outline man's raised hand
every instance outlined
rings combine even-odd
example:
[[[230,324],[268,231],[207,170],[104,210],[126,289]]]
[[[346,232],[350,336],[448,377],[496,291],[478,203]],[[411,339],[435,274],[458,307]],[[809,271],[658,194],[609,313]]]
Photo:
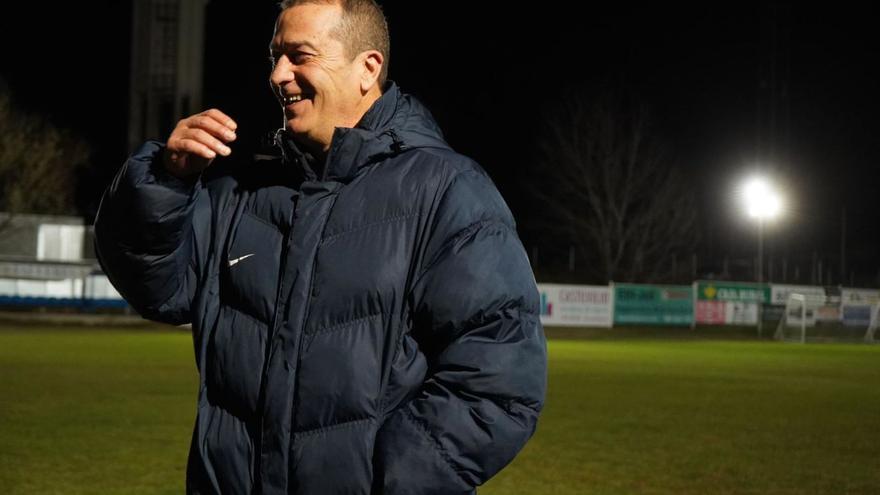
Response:
[[[228,156],[232,151],[226,144],[236,139],[235,132],[237,125],[232,119],[218,109],[210,109],[180,120],[168,139],[163,155],[163,163],[168,172],[178,178],[186,178],[197,174],[210,165],[217,155]]]

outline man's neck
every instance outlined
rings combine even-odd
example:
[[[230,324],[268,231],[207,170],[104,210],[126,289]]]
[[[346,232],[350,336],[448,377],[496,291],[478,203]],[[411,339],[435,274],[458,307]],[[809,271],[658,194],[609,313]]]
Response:
[[[330,146],[332,146],[332,134],[327,144],[311,142],[294,138],[297,144],[306,156],[309,165],[320,179],[322,172],[325,165]],[[351,128],[356,127],[383,93],[377,84],[364,96],[352,124],[346,123],[336,127]]]

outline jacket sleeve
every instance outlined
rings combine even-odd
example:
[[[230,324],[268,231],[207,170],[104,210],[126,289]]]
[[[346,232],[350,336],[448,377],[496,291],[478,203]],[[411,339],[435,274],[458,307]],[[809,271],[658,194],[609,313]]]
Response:
[[[151,139],[137,149],[125,162],[103,194],[95,221],[94,247],[99,264],[117,291],[146,319],[177,325],[191,322],[190,309],[194,297],[203,256],[210,213],[200,174],[193,178],[183,180],[170,175],[161,164],[161,154],[165,144]]]
[[[539,293],[525,250],[516,233],[513,217],[490,178],[481,169],[460,173],[442,195],[428,243],[425,267],[414,283],[411,298],[414,309],[413,334],[428,361],[429,372],[417,395],[402,404],[386,419],[377,436],[374,462],[378,462],[376,488],[386,495],[411,494],[469,494],[509,463],[534,433],[546,394],[546,342],[539,316]]]

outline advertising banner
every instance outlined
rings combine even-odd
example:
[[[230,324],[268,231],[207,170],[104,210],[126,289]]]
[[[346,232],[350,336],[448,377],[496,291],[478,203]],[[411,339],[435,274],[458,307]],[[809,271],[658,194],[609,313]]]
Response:
[[[696,323],[715,325],[722,325],[726,323],[725,308],[725,301],[713,301],[697,300],[695,310]]]
[[[816,308],[815,311],[815,317],[817,322],[840,322],[842,319],[841,307],[834,305],[824,305]]]
[[[841,291],[841,304],[845,306],[848,305],[862,305],[871,306],[869,305],[880,303],[880,290],[872,289],[864,289],[842,288]]]
[[[814,305],[820,305],[825,303],[826,299],[826,292],[824,287],[818,286],[807,286],[780,284],[771,284],[771,305],[784,306],[787,302],[791,294],[799,294],[803,296]]]
[[[802,326],[810,327],[814,327],[816,323],[816,307],[805,305],[799,306],[793,305],[787,308],[786,321],[786,325],[792,327],[798,327]]]
[[[862,327],[866,328],[870,325],[872,316],[872,306],[862,305],[850,305],[841,307],[842,321],[845,326]]]
[[[697,296],[695,312],[696,318],[696,323],[717,325],[721,324],[750,325],[757,324],[758,312],[758,304],[771,302],[771,291],[769,286],[750,283],[705,281],[698,281],[696,284]]]
[[[672,286],[629,284],[614,284],[614,324],[675,325],[688,326],[692,323],[694,311],[693,304],[693,286]]]
[[[581,326],[610,328],[613,323],[614,294],[610,286],[597,286],[546,284],[539,283],[538,288],[541,298],[541,321],[543,325],[560,326]]]
[[[880,290],[872,289],[841,288],[841,317],[842,321],[845,326],[867,327],[871,324],[872,310],[873,305],[880,303]]]

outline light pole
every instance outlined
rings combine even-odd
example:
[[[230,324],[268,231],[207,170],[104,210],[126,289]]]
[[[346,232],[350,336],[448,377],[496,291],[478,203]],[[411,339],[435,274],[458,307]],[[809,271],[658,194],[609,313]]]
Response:
[[[761,301],[758,302],[757,309],[757,327],[759,340],[762,336],[763,318],[763,270],[764,266],[763,261],[763,240],[764,220],[764,216],[757,217],[758,231],[758,245],[757,268],[757,282],[761,295]]]
[[[763,177],[752,177],[743,184],[743,202],[747,215],[757,221],[758,233],[758,247],[756,276],[758,285],[762,295],[757,307],[757,323],[758,337],[762,338],[763,282],[763,249],[764,225],[766,221],[778,217],[781,211],[782,201],[780,196],[767,179]]]

